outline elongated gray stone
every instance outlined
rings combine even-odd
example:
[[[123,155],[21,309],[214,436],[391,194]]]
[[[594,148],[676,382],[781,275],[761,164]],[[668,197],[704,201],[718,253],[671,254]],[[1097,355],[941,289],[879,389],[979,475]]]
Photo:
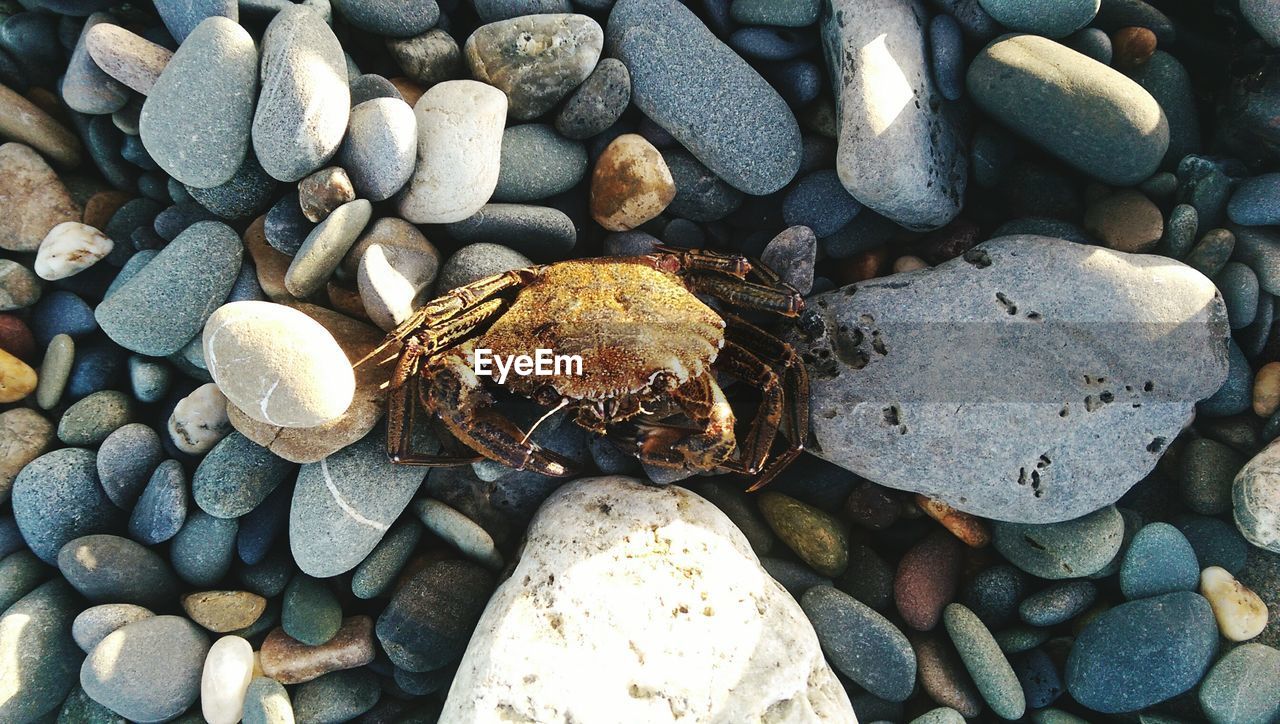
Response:
[[[960,211],[967,180],[967,161],[962,142],[931,79],[930,58],[925,39],[927,15],[917,0],[830,0],[821,27],[827,62],[836,92],[839,139],[836,164],[840,179],[851,195],[875,211],[908,228],[922,230],[940,227],[953,219]]]
[[[156,163],[169,175],[185,184],[200,188],[216,187],[232,178],[246,156],[257,85],[258,55],[252,38],[237,22],[216,15],[201,22],[174,55],[148,94],[140,115],[139,130],[143,145]]]
[[[732,186],[749,194],[764,195],[776,191],[790,182],[799,169],[801,149],[799,127],[792,112],[775,90],[740,56],[718,39],[694,13],[676,0],[619,0],[611,12],[606,31],[607,53],[623,62],[631,74],[633,102],[642,112],[678,140],[705,165]]]
[[[262,42],[262,87],[252,124],[253,147],[261,167],[274,179],[289,182],[297,181],[322,166],[337,152],[347,127],[350,98],[347,69],[341,44],[320,15],[306,5],[290,5],[278,13],[268,27]]]
[[[1076,518],[1113,502],[1149,471],[1191,417],[1195,402],[1214,393],[1226,378],[1228,330],[1224,303],[1211,282],[1196,270],[1163,257],[1130,254],[1039,236],[1010,236],[989,241],[936,268],[876,279],[812,297],[791,341],[807,362],[811,382],[814,453],[875,482],[936,497],[959,509],[1001,520],[1041,524]]]
[[[73,590],[65,581],[58,579],[43,584],[0,613],[0,720],[8,722],[36,721],[57,708],[58,704],[74,687],[82,656],[71,635],[71,624],[81,605]]]
[[[67,67],[62,84],[62,97],[69,107],[81,113],[96,114],[112,113],[123,107],[129,100],[129,89],[99,68],[90,55],[86,39],[91,28],[101,23],[110,21],[112,16],[104,12],[98,12],[89,16],[84,25]]]

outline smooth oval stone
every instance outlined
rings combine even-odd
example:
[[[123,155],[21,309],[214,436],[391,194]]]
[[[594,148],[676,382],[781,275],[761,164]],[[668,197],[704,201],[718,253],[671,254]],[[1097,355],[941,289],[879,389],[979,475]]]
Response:
[[[681,218],[699,222],[715,221],[725,218],[742,204],[743,194],[719,178],[689,153],[678,149],[668,149],[662,153],[676,187],[676,194],[664,211]]]
[[[1227,308],[1228,318],[1232,329],[1239,329],[1247,326],[1252,322],[1257,311],[1259,295],[1259,284],[1257,275],[1247,266],[1238,262],[1228,262],[1218,274],[1214,280],[1222,294]]]
[[[357,567],[351,581],[351,587],[353,594],[362,599],[369,599],[381,596],[388,590],[408,562],[422,535],[424,529],[413,520],[406,518],[397,524],[386,534],[369,555],[365,557]]]
[[[267,302],[245,301],[225,305],[210,318],[203,336],[204,357],[209,363],[210,373],[230,402],[246,415],[261,422],[289,427],[309,427],[321,424],[340,416],[351,403],[356,385],[349,360],[330,333],[309,316],[295,309]]]
[[[1109,563],[1119,550],[1123,537],[1124,523],[1122,517],[1114,506],[1109,506],[1079,518],[1059,523],[1041,524],[1024,524],[996,522],[993,527],[993,542],[996,549],[1012,563],[1025,571],[1041,578],[1051,579],[1076,578],[1090,575]]]
[[[29,550],[22,550],[9,554],[0,560],[0,612],[8,608],[49,578],[50,569]]]
[[[963,31],[959,24],[951,15],[940,14],[933,17],[929,24],[929,41],[931,49],[931,64],[932,76],[939,93],[948,100],[955,101],[962,97],[964,88],[964,54]]]
[[[848,193],[842,184],[837,171],[827,169],[814,172],[798,180],[787,194],[783,204],[783,215],[785,223],[792,226],[800,225],[809,227],[819,237],[827,236],[838,231],[850,222],[861,209],[861,204]]]
[[[1280,193],[1280,173],[1268,173],[1244,179],[1236,188],[1227,206],[1227,214],[1232,222],[1245,226],[1267,226],[1280,224],[1280,201],[1276,201]]]
[[[454,546],[466,556],[491,569],[500,570],[503,565],[502,555],[498,551],[490,534],[479,524],[447,505],[431,498],[425,498],[414,503],[414,511],[427,529]]]
[[[30,307],[39,299],[41,291],[41,284],[32,270],[12,260],[5,259],[0,261],[0,311],[8,311]]]
[[[257,89],[258,55],[252,38],[239,24],[225,17],[212,17],[202,22],[179,48],[147,95],[139,121],[141,139],[150,155],[165,172],[187,185],[202,188],[217,186],[231,179],[244,160],[248,147],[250,123]]]
[[[880,484],[926,494],[960,510],[995,519],[1042,523],[1078,517],[1113,502],[1149,473],[1170,442],[1182,431],[1197,399],[1212,395],[1229,374],[1226,312],[1213,285],[1198,272],[1163,256],[1129,254],[1047,237],[1005,236],[980,244],[933,269],[866,281],[809,298],[805,315],[808,332],[785,334],[809,367],[814,445],[821,457]],[[938,323],[938,309],[966,322],[958,326]],[[1241,370],[1245,406],[1249,406],[1252,377],[1245,378]],[[1115,295],[1117,277],[1125,279],[1123,295]],[[1088,343],[1072,330],[1089,328]],[[1041,352],[1048,347],[1062,351],[1048,359]],[[1101,448],[1095,441],[1104,438],[1114,442]]]
[[[115,390],[104,390],[89,395],[75,403],[65,411],[58,425],[58,437],[64,444],[79,446],[92,446],[103,442],[113,432],[135,418],[135,412],[131,398],[125,393]]]
[[[80,671],[80,684],[90,697],[129,719],[141,722],[157,722],[169,720],[186,710],[198,698],[202,668],[210,647],[208,636],[189,620],[178,616],[162,615],[139,620],[114,631],[101,641],[84,661]]]
[[[998,564],[982,570],[965,585],[961,592],[960,601],[971,610],[990,628],[999,628],[1010,622],[1018,611],[1019,602],[1024,598],[1027,577],[1016,567],[1005,564]]]
[[[894,582],[894,597],[897,608],[903,620],[910,628],[927,632],[936,626],[945,606],[954,599],[958,581],[962,552],[960,543],[948,530],[935,530],[906,551],[899,562]]]
[[[1280,553],[1280,463],[1280,444],[1272,443],[1253,458],[1236,474],[1232,487],[1232,495],[1234,518],[1237,527],[1246,540],[1254,545],[1276,553]]]
[[[609,54],[623,62],[632,76],[632,101],[646,116],[668,132],[704,164],[733,187],[750,194],[765,195],[784,187],[796,174],[802,156],[798,123],[783,99],[756,71],[719,39],[695,15],[676,0],[618,0],[610,14],[606,35]]]
[[[74,134],[36,105],[18,93],[0,84],[0,133],[6,138],[29,146],[42,153],[61,167],[74,167],[80,164],[82,156],[82,146]]]
[[[236,537],[238,530],[237,519],[222,519],[211,516],[200,510],[194,510],[172,541],[170,547],[170,559],[174,569],[182,580],[193,586],[205,588],[215,587],[226,575],[234,558]]]
[[[447,223],[463,220],[478,211],[491,197],[499,178],[502,132],[508,108],[507,97],[494,87],[471,80],[441,82],[426,91],[414,106],[418,132],[417,164],[408,185],[397,199],[402,218],[414,223]]]
[[[85,653],[89,653],[103,639],[112,632],[130,623],[154,616],[153,612],[146,608],[132,604],[116,603],[91,606],[76,615],[71,628],[71,634],[76,643]]]
[[[108,497],[120,508],[131,509],[146,485],[148,478],[163,457],[163,448],[159,437],[150,426],[140,423],[130,423],[117,428],[102,442],[97,454],[97,468],[100,481]]]
[[[1120,186],[1133,185],[1151,175],[1159,165],[1169,146],[1169,124],[1158,103],[1146,90],[1117,71],[1049,39],[1031,35],[1013,35],[1000,38],[982,50],[968,68],[966,83],[971,98],[988,114],[1069,165],[1104,182]]]
[[[183,187],[193,200],[215,215],[233,221],[242,221],[256,216],[269,206],[277,186],[276,181],[265,173],[253,155],[249,154],[233,176],[222,184],[207,188],[188,186]]]
[[[505,271],[532,266],[532,261],[518,252],[505,246],[489,243],[477,243],[462,247],[445,261],[438,276],[435,293],[439,295],[487,276]]]
[[[1201,125],[1190,75],[1176,57],[1158,49],[1146,63],[1129,72],[1130,77],[1150,93],[1159,103],[1167,118],[1170,131],[1170,142],[1162,166],[1172,169],[1187,155],[1199,152],[1201,148]]]
[[[1182,466],[1180,478],[1183,502],[1194,512],[1206,515],[1216,515],[1230,511],[1232,482],[1236,474],[1244,467],[1247,459],[1228,446],[1207,437],[1189,441],[1180,457]]]
[[[457,241],[467,244],[488,243],[492,244],[503,243],[518,252],[539,260],[561,259],[570,254],[577,242],[577,231],[573,220],[557,208],[519,204],[489,203],[467,219],[447,225],[450,235]]]
[[[308,646],[320,646],[330,641],[337,633],[342,624],[342,611],[340,602],[326,584],[308,575],[301,574],[294,577],[284,591],[282,600],[281,623],[284,632],[294,639]]]
[[[943,616],[944,625],[965,667],[972,677],[977,688],[994,713],[1005,719],[1018,720],[1025,713],[1026,703],[1022,688],[1008,661],[990,632],[974,613],[961,604],[952,603],[946,607]]]
[[[298,567],[308,575],[325,578],[345,572],[357,566],[375,547],[394,521],[404,510],[422,482],[422,472],[409,466],[394,465],[386,458],[385,433],[380,426],[359,441],[319,461],[302,466],[294,492],[289,521],[290,547]]]
[[[1209,721],[1217,723],[1240,722],[1270,722],[1280,715],[1280,650],[1262,644],[1250,643],[1234,648],[1216,662],[1199,686],[1198,699]]]
[[[289,5],[275,15],[262,39],[261,89],[252,123],[252,140],[257,159],[267,173],[280,181],[293,182],[322,167],[337,151],[347,128],[350,96],[347,69],[340,43],[322,17],[307,6]]]
[[[378,618],[375,629],[379,642],[395,666],[414,672],[422,672],[440,668],[456,661],[462,654],[495,584],[493,574],[474,564],[463,561],[437,561],[420,570],[402,584]]]
[[[165,460],[155,469],[132,510],[128,526],[131,537],[145,544],[152,545],[171,539],[181,529],[188,512],[188,488],[186,474],[181,464],[175,460]]]
[[[766,492],[758,496],[758,503],[762,514],[779,539],[795,552],[799,557],[820,574],[831,577],[838,576],[845,571],[848,564],[848,540],[841,523],[828,513],[806,503],[780,493]]]
[[[631,103],[631,78],[626,66],[615,58],[602,58],[587,78],[564,103],[555,120],[555,128],[563,137],[580,140],[586,139],[603,132],[615,123]]]
[[[298,298],[306,298],[319,291],[329,279],[367,224],[372,214],[372,206],[367,199],[356,199],[337,208],[310,232],[299,249],[285,274],[284,283],[287,291]]]
[[[499,178],[492,198],[496,201],[517,202],[545,199],[573,188],[585,176],[588,160],[584,145],[561,137],[551,126],[544,124],[524,124],[508,127],[503,134]]]
[[[1146,525],[1136,534],[1126,550],[1119,574],[1120,588],[1127,599],[1147,598],[1177,591],[1194,591],[1199,583],[1199,567],[1194,550],[1184,536],[1172,525],[1158,522]]]
[[[515,119],[528,120],[542,116],[588,77],[599,59],[604,42],[603,31],[595,20],[585,15],[565,13],[524,15],[482,25],[468,38],[463,49],[474,78],[497,88],[507,94],[510,115]]]
[[[110,502],[99,483],[94,452],[79,448],[63,448],[40,456],[26,465],[15,479],[12,494],[13,511],[18,527],[31,550],[46,563],[56,564],[59,549],[72,539],[91,534],[108,532],[118,528],[123,522],[123,513]]]
[[[238,20],[238,5],[232,0],[159,0],[156,4],[156,8],[168,31],[178,43],[185,43],[206,18],[220,16],[234,22]]]
[[[161,361],[134,355],[128,360],[129,383],[135,397],[140,401],[146,403],[155,403],[164,397],[168,390],[172,374],[169,368]]]
[[[424,32],[435,26],[440,17],[440,9],[436,0],[410,0],[403,2],[392,0],[332,0],[338,13],[355,27],[379,35],[393,37],[408,37]]]
[[[60,549],[57,559],[59,569],[63,575],[80,593],[91,601],[102,603],[130,603],[154,609],[170,606],[178,590],[179,583],[167,564],[159,555],[136,542],[116,535],[96,534],[73,539]]]
[[[201,461],[193,476],[191,490],[195,503],[204,511],[218,518],[236,518],[248,514],[295,470],[295,466],[237,432],[232,432],[215,446]]]
[[[381,201],[390,198],[408,182],[414,170],[417,151],[417,121],[412,108],[398,98],[373,98],[351,108],[347,134],[335,160],[347,171],[355,190],[363,197],[371,201]]]
[[[1064,623],[1080,614],[1093,604],[1097,596],[1097,589],[1094,584],[1088,581],[1072,581],[1051,586],[1028,597],[1018,606],[1019,614],[1023,621],[1032,626],[1049,627]]]
[[[173,51],[114,24],[107,22],[87,27],[83,39],[89,55],[97,66],[109,76],[125,86],[143,95],[148,94],[173,56]]]
[[[207,221],[194,224],[186,229],[123,286],[97,307],[94,318],[110,338],[122,347],[148,356],[169,356],[180,350],[196,336],[214,311],[228,295],[237,277],[243,253],[243,245],[235,232],[220,222]]]
[[[836,168],[846,189],[856,200],[897,223],[913,230],[933,229],[949,223],[959,212],[968,174],[963,145],[952,122],[939,111],[940,102],[930,76],[923,7],[900,0],[837,0],[823,18],[822,33],[830,72],[837,92],[838,145]]]
[[[200,691],[201,712],[207,724],[235,724],[243,719],[243,705],[246,691],[253,677],[255,665],[254,651],[249,641],[237,636],[226,636],[217,640],[210,648],[202,668]]]
[[[81,655],[71,635],[72,622],[81,607],[75,593],[66,582],[58,579],[43,584],[0,613],[0,719],[13,722],[37,721],[54,710],[74,687]]]
[[[291,701],[287,689],[274,679],[263,676],[253,678],[246,690],[243,709],[243,724],[292,724],[295,720]]]
[[[1087,25],[1097,13],[1100,5],[1099,0],[1069,0],[1046,6],[1026,0],[979,0],[980,5],[993,19],[1013,31],[1030,33],[1051,38],[1062,38]]]
[[[0,148],[0,171],[9,182],[4,196],[8,211],[0,220],[0,249],[26,252],[36,250],[50,230],[63,222],[76,222],[80,220],[79,206],[71,196],[63,183],[37,151],[21,143],[4,143]]]
[[[809,618],[823,650],[832,666],[878,697],[892,701],[903,701],[911,694],[916,674],[916,657],[910,643],[894,625],[878,613],[850,596],[829,586],[817,586],[808,590],[800,599],[801,607]]]
[[[113,17],[106,13],[93,13],[85,22],[73,52],[67,64],[61,87],[62,98],[73,111],[89,114],[110,114],[122,108],[129,101],[129,91],[118,81],[103,71],[91,58],[86,40],[87,33],[96,25],[109,22]]]
[[[378,677],[366,667],[330,673],[298,686],[293,697],[294,714],[300,722],[341,722],[353,720],[371,709],[382,695]]]
[[[1218,648],[1217,626],[1209,603],[1197,594],[1183,591],[1121,604],[1097,616],[1077,636],[1067,661],[1065,678],[1069,692],[1076,701],[1092,710],[1104,713],[1118,713],[1136,711],[1176,696],[1194,687],[1208,669]]]

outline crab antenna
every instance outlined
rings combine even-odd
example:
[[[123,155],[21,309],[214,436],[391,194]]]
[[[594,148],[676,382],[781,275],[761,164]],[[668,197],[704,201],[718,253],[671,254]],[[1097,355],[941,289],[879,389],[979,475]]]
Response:
[[[569,402],[568,398],[562,398],[561,402],[553,408],[549,410],[533,424],[533,425],[524,435],[520,442],[524,444],[538,427],[547,419],[554,414],[565,407]]]
[[[386,339],[357,362],[352,365],[353,369],[358,368],[388,348],[394,342],[398,339],[393,335],[389,335]]]

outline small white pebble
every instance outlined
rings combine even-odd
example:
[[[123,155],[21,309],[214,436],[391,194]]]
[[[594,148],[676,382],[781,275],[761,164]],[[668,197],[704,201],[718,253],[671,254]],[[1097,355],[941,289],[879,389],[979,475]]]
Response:
[[[893,267],[893,273],[899,273],[929,268],[929,264],[919,257],[911,255],[904,255],[895,260]]]
[[[177,403],[168,421],[168,432],[176,447],[183,452],[195,455],[206,453],[211,449],[231,431],[227,408],[227,399],[215,383],[208,383],[198,388]]]
[[[210,724],[234,724],[242,719],[246,691],[254,675],[255,663],[255,653],[249,641],[237,636],[224,636],[216,641],[210,648],[206,657],[202,674],[200,698],[203,717]]]
[[[1201,594],[1208,600],[1216,617],[1221,634],[1231,641],[1246,641],[1260,634],[1268,622],[1268,610],[1266,605],[1258,595],[1235,579],[1230,573],[1221,567],[1211,566],[1201,571],[1200,584]]]
[[[53,227],[46,235],[38,248],[34,266],[35,273],[43,279],[53,281],[74,275],[93,265],[109,254],[113,248],[113,241],[96,228],[79,222],[63,222]]]

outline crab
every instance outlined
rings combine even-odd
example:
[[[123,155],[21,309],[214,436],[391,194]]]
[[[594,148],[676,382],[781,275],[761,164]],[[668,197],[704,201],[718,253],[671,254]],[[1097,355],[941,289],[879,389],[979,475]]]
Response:
[[[502,416],[483,376],[476,375],[474,351],[485,347],[494,357],[530,354],[541,348],[582,358],[580,368],[547,375],[511,375],[501,387],[551,409],[542,419],[562,409],[579,425],[619,443],[649,465],[697,472],[734,473],[755,477],[751,489],[762,487],[801,453],[808,431],[808,382],[804,366],[792,347],[737,314],[714,311],[698,294],[738,307],[794,318],[804,308],[800,295],[766,267],[745,257],[709,251],[660,247],[649,255],[579,259],[507,271],[467,284],[425,304],[388,335],[371,357],[397,343],[402,343],[388,394],[387,451],[394,463],[434,466],[462,465],[487,457],[513,468],[559,477],[577,473],[577,463],[530,440],[530,434]],[[412,448],[418,409],[426,410],[469,450],[465,453],[426,454]],[[761,401],[741,442],[735,434],[736,416],[715,375],[735,378],[759,390]],[[780,429],[788,442],[784,451],[772,453]]]

